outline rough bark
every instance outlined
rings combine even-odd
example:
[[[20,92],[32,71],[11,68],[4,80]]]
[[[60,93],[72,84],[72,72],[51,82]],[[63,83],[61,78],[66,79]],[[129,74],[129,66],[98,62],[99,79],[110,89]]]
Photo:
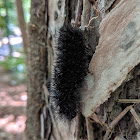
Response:
[[[139,139],[140,126],[138,122],[134,116],[133,118],[133,113],[131,113],[131,107],[129,106],[133,105],[133,99],[139,99],[140,91],[139,92],[140,84],[140,65],[137,65],[129,74],[129,76],[128,76],[126,81],[118,88],[117,88],[115,92],[114,91],[108,101],[104,102],[96,112],[96,117],[95,114],[92,116],[93,120],[91,120],[93,123],[93,130],[95,135],[95,139],[102,140],[102,139],[107,140],[107,139],[112,140],[117,139],[121,140],[125,139],[130,140],[135,140]],[[136,103],[133,108],[134,108],[138,116],[140,116],[139,107],[140,106],[139,103]],[[122,99],[127,99],[130,101],[132,100],[132,102],[131,103],[124,101],[125,102],[120,102],[124,100]],[[101,131],[96,131],[96,130],[100,130]],[[111,131],[108,130],[111,129]],[[100,139],[99,137],[100,134]]]
[[[120,0],[88,0],[90,1],[82,0],[66,0],[56,1],[52,0],[42,1],[33,0],[31,6],[30,39],[31,46],[30,57],[30,72],[29,93],[27,111],[27,128],[26,130],[28,139],[38,139],[40,138],[50,140],[96,140],[105,140],[109,139],[114,140],[133,139],[137,139],[139,134],[139,104],[132,106],[132,104],[124,102],[120,99],[129,99],[133,102],[131,99],[139,99],[140,90],[140,78],[139,65],[131,67],[131,69],[126,72],[126,76],[124,80],[112,91],[110,91],[110,97],[108,101],[104,100],[100,101],[100,105],[97,109],[97,105],[93,111],[92,108],[95,103],[91,101],[92,98],[89,94],[94,91],[93,90],[96,85],[96,76],[101,68],[107,68],[101,67],[105,64],[108,64],[108,61],[104,62],[103,65],[99,65],[101,61],[98,61],[102,56],[100,52],[100,47],[96,49],[97,44],[98,45],[99,37],[99,25],[102,20],[117,6]],[[48,79],[51,74],[51,66],[53,63],[53,51],[55,43],[55,37],[59,28],[65,23],[66,24],[68,22],[74,24],[84,30],[85,35],[88,46],[91,48],[90,56],[94,58],[95,62],[96,70],[93,75],[93,63],[91,63],[90,70],[91,73],[87,75],[86,80],[89,84],[85,84],[85,89],[89,87],[91,91],[84,95],[83,100],[88,94],[87,102],[83,102],[83,111],[81,111],[85,115],[79,114],[72,124],[67,124],[57,123],[53,118],[48,103],[49,94],[46,88],[43,88],[44,80],[42,79],[46,76],[45,63],[44,56],[46,56],[42,50],[47,46],[48,50]],[[107,59],[114,55],[103,55]],[[104,32],[100,33],[100,41],[103,37],[102,36]],[[40,97],[45,95],[46,102]],[[112,21],[112,17],[108,22],[105,27]],[[108,80],[108,76],[104,80],[104,84]],[[101,88],[104,86],[103,81],[99,88]],[[104,47],[106,45],[99,42],[101,46],[101,43]],[[107,34],[112,34],[112,32],[107,32]],[[106,50],[106,53],[110,52],[110,50]],[[97,60],[96,56],[101,56]],[[90,110],[87,114],[84,112]],[[94,19],[95,16],[98,16],[98,18]],[[112,89],[112,85],[108,87]],[[131,124],[132,128],[128,125]],[[42,44],[45,42],[46,45]],[[113,34],[115,31],[113,29]],[[93,55],[94,51],[96,53]],[[90,99],[90,103],[88,99],[88,98]],[[41,119],[41,124],[39,123]],[[117,79],[117,75],[115,75]],[[123,43],[123,37],[122,40]]]
[[[47,73],[46,66],[47,68],[47,63],[46,38],[46,33],[47,35],[45,16],[45,1],[43,0],[32,0],[31,3],[31,17],[29,25],[29,33],[30,45],[29,60],[28,73],[29,77],[28,88],[28,93],[27,108],[27,112],[26,131],[26,136],[27,140],[39,140],[40,138],[40,115],[41,109],[44,103],[42,96],[42,88],[44,81],[45,76],[46,77]]]
[[[100,38],[98,46],[90,64],[90,73],[87,77],[86,81],[88,82],[86,85],[87,90],[84,94],[83,101],[84,99],[83,108],[83,113],[85,117],[89,117],[93,123],[94,139],[100,140],[115,139],[123,140],[124,139],[139,139],[139,133],[140,128],[139,121],[139,112],[137,108],[139,105],[139,89],[140,85],[139,80],[139,65],[140,61],[139,56],[140,52],[139,41],[139,26],[138,24],[140,19],[138,15],[140,15],[139,8],[140,4],[138,0],[136,0],[132,5],[131,0],[125,1],[126,0],[117,1],[105,1],[101,0],[96,2],[98,2],[97,8],[101,9],[105,9],[104,13],[100,12],[102,19],[100,26]],[[125,5],[130,5],[131,3],[131,7]],[[126,86],[127,88],[127,94],[126,91]],[[104,6],[101,8],[102,4]],[[109,98],[108,102],[106,100]]]
[[[97,107],[108,99],[111,93],[115,91],[124,81],[126,78],[128,74],[134,67],[140,63],[139,55],[140,49],[139,45],[140,41],[139,30],[140,26],[138,24],[140,20],[137,15],[139,15],[140,13],[140,9],[139,11],[140,6],[138,0],[135,0],[135,3],[132,4],[131,3],[131,0],[125,1],[126,0],[121,0],[121,1],[102,21],[100,25],[100,38],[98,46],[96,50],[96,52],[92,59],[89,67],[92,79],[93,79],[94,83],[89,83],[91,87],[89,89],[88,88],[84,98],[85,99],[85,103],[83,106],[83,112],[85,116],[89,116],[94,112]],[[129,6],[131,4],[130,8]]]

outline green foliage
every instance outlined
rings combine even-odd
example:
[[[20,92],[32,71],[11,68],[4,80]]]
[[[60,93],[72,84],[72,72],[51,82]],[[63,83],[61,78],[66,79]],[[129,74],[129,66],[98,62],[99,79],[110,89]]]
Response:
[[[8,79],[11,81],[9,81],[11,85],[16,85],[20,83],[25,82],[26,78],[26,68],[25,61],[25,57],[18,58],[14,57],[10,57],[5,60],[3,61],[0,61],[0,66],[2,66],[4,70],[8,71],[9,72],[10,72],[12,79],[13,80]]]
[[[22,0],[23,4],[24,13],[25,21],[28,23],[30,19],[30,10],[31,0]]]
[[[0,61],[0,65],[6,70],[15,71],[25,72],[25,57],[18,58],[14,57],[10,56],[12,57],[10,57],[3,61]],[[22,69],[18,69],[18,65],[19,67],[21,64],[23,68]]]
[[[0,0],[0,30],[4,31],[1,38],[3,38],[3,36],[15,35],[14,29],[18,26],[17,13],[15,2],[15,0]],[[25,60],[25,56],[19,58],[13,57],[9,57],[3,61],[0,61],[0,67],[1,65],[4,69],[12,74],[14,80],[17,81],[25,80],[26,71]],[[22,0],[23,3],[24,15],[26,23],[28,23],[30,19],[30,6],[31,0]],[[16,49],[16,46],[12,46],[13,50],[15,50],[20,53],[23,54],[23,52],[22,51],[17,49],[19,46]]]
[[[3,16],[0,15],[0,27],[1,29],[6,28],[6,22]]]
[[[8,33],[4,36],[8,36],[9,34],[13,34],[11,30],[7,28],[9,28],[9,25],[16,26],[18,26],[17,13],[16,9],[15,0],[0,0],[0,28],[6,31],[5,33]],[[30,6],[31,0],[21,0],[23,1],[23,5],[24,13],[25,21],[28,23],[30,19]]]
[[[8,1],[10,0],[0,0],[0,28],[6,30],[7,34],[6,36],[8,36],[10,32],[8,30],[8,25],[11,24],[17,25],[17,18],[16,14],[15,1],[13,0]]]

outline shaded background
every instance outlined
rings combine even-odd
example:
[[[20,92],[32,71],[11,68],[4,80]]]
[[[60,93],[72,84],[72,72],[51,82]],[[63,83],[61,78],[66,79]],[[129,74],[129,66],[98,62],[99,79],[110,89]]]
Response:
[[[24,17],[18,13],[18,7],[17,9],[18,4],[16,0],[0,0],[0,140],[21,140],[25,139],[24,133],[26,117],[26,106],[27,96],[26,79],[25,50],[23,44],[22,32],[20,28],[21,27],[19,23],[20,19],[18,19],[18,14],[23,21],[20,22],[27,27],[30,17],[30,0],[23,0],[21,5],[20,10],[24,10]]]

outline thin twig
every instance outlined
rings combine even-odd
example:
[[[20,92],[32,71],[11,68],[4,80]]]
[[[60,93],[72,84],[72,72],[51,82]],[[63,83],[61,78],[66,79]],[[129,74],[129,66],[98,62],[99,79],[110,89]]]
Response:
[[[86,25],[88,24],[90,19],[90,15],[91,3],[90,4],[89,0],[83,0],[83,6],[84,4],[83,8],[81,22],[81,29],[83,29],[84,30]]]
[[[111,121],[110,128],[114,128],[114,127],[124,116],[132,107],[132,105],[127,107],[115,118],[112,122]]]
[[[94,140],[95,138],[94,137],[94,133],[93,128],[91,123],[88,119],[87,117],[86,120],[87,132],[88,140]]]
[[[89,118],[91,118],[96,122],[104,126],[110,131],[111,131],[110,127],[105,123],[100,120],[96,113],[95,113]],[[94,114],[94,118],[93,116]],[[95,118],[96,116],[96,120]]]
[[[119,99],[118,102],[123,103],[140,103],[140,99]]]
[[[135,112],[134,108],[131,108],[130,113],[131,111],[131,113],[139,124],[140,124],[140,119],[136,112]]]
[[[112,130],[115,126],[124,116],[133,106],[133,105],[126,107],[116,118],[112,121],[110,125],[109,125]],[[107,129],[105,136],[104,135],[104,140],[107,140],[110,133],[109,129],[108,131]]]
[[[89,21],[88,25],[85,26],[87,29],[90,25],[92,20],[97,19],[99,17],[97,16],[92,18],[89,20]],[[94,28],[94,27],[93,26],[93,28]]]
[[[93,7],[97,16],[98,16],[99,21],[101,21],[100,11],[98,11],[94,3],[93,6]]]
[[[90,0],[90,3],[91,1],[96,15],[98,16],[100,21],[101,21],[100,12],[100,10],[99,12],[96,6],[97,4],[96,5],[96,0]]]

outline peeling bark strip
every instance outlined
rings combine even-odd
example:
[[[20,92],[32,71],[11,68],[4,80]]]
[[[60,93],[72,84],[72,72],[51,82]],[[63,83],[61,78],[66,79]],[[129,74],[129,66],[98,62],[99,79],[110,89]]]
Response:
[[[101,35],[98,46],[90,64],[90,71],[93,75],[94,81],[94,86],[92,85],[91,87],[91,83],[87,81],[87,85],[90,85],[90,89],[89,89],[84,93],[85,95],[83,106],[83,114],[87,117],[93,114],[95,110],[95,109],[102,104],[109,98],[111,93],[117,89],[125,80],[128,74],[134,67],[140,63],[140,24],[139,26],[140,20],[140,1],[138,0],[134,0],[132,4],[132,0],[123,0],[119,2],[119,3],[103,20],[101,23],[100,28],[100,35]]]
[[[118,0],[95,0],[71,0],[32,0],[30,30],[30,41],[31,45],[30,58],[30,79],[28,91],[27,120],[26,135],[27,133],[27,140],[40,140],[40,128],[42,129],[41,133],[42,139],[53,140],[94,140],[103,140],[109,124],[115,120],[114,130],[115,134],[112,132],[111,140],[112,139],[122,138],[122,130],[124,131],[123,134],[128,140],[132,140],[133,132],[137,132],[140,127],[136,127],[139,122],[138,112],[139,112],[140,105],[135,106],[131,113],[116,120],[115,119],[128,105],[125,100],[125,103],[118,102],[119,99],[127,99],[127,102],[140,102],[137,100],[131,100],[140,98],[139,92],[140,75],[134,75],[139,73],[135,69],[139,70],[140,64],[136,69],[135,65],[139,63],[139,41],[140,28],[138,24],[140,23],[139,13],[140,11],[139,0],[133,0],[133,4],[131,0],[123,0],[113,9],[114,5]],[[83,113],[85,116],[89,116],[96,110],[96,116],[99,118],[98,121],[89,122],[88,118],[85,118],[79,114],[80,118],[76,128],[75,121],[71,124],[59,124],[55,122],[51,122],[49,111],[42,105],[42,86],[44,82],[45,70],[45,57],[48,53],[45,53],[45,47],[47,46],[49,53],[48,59],[49,63],[49,74],[51,70],[50,66],[53,59],[53,48],[55,44],[55,36],[58,30],[63,24],[65,20],[76,24],[80,27],[80,22],[77,24],[77,21],[81,21],[81,28],[85,30],[85,33],[88,44],[94,51],[95,47],[98,43],[98,26],[100,21],[95,20],[91,22],[91,26],[85,29],[89,22],[90,19],[96,16],[94,5],[98,9],[102,18],[111,10],[111,11],[103,21],[100,27],[100,42],[91,62],[90,67],[91,72],[86,78],[87,83],[85,85],[85,89],[87,86],[87,91],[83,93]],[[128,72],[133,69],[134,70],[132,78],[129,82],[123,83],[129,77]],[[78,8],[77,4],[83,1],[83,6]],[[131,125],[133,130],[129,130],[127,124]],[[42,122],[47,124],[40,124],[40,117]],[[106,101],[111,94],[111,97],[106,103]],[[48,119],[44,120],[44,115]],[[97,105],[101,108],[96,109]],[[136,137],[139,133],[133,135]],[[135,94],[134,98],[130,97]],[[112,95],[111,93],[115,90],[116,90]],[[39,114],[42,110],[43,114]],[[60,132],[59,138],[57,134]],[[137,87],[138,91],[135,91]],[[125,124],[127,128],[124,128]],[[77,132],[76,135],[75,128]]]

